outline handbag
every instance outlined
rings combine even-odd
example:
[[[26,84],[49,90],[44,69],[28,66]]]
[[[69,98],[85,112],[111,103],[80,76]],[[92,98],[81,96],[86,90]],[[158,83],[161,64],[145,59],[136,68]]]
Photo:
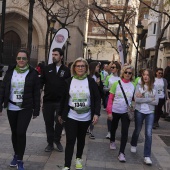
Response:
[[[128,115],[129,120],[132,121],[134,120],[134,110],[133,106],[128,104],[128,101],[126,95],[124,91],[121,83],[119,79],[118,82],[122,91],[123,95],[127,105],[128,111],[127,113]]]

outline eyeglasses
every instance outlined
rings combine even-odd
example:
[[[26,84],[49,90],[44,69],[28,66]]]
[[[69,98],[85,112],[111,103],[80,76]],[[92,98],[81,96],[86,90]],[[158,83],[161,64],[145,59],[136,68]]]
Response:
[[[85,65],[75,65],[75,67],[80,68],[85,68]]]
[[[27,57],[18,57],[15,59],[20,60],[27,61]]]
[[[124,74],[128,74],[131,75],[133,73],[131,72],[126,72],[128,71],[124,72]]]
[[[115,69],[117,67],[112,67],[110,68]]]

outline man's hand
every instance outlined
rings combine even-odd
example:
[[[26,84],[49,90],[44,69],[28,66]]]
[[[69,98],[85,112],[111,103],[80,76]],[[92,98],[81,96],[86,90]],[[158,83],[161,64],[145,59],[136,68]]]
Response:
[[[92,123],[93,123],[94,126],[98,121],[98,117],[99,119],[98,115],[94,115]]]
[[[112,114],[108,114],[108,120],[112,121],[113,117]]]

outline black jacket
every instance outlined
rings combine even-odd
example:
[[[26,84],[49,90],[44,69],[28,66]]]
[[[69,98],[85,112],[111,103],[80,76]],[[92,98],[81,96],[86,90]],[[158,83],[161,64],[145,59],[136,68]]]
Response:
[[[34,116],[38,116],[39,115],[40,107],[40,84],[37,72],[36,73],[35,69],[30,66],[29,67],[29,72],[26,77],[25,82],[23,98],[23,102],[22,103],[21,108],[29,109],[33,109],[33,114]],[[0,112],[2,112],[3,107],[6,108],[7,108],[10,96],[11,81],[14,69],[17,66],[11,66],[7,71],[1,85],[0,90]],[[4,106],[1,105],[5,104],[4,105]]]
[[[53,62],[53,64],[49,64],[49,65],[45,67],[42,77],[40,78],[41,80],[41,90],[45,84],[44,93],[43,101],[44,103],[49,102],[60,102],[60,101],[65,90],[64,87],[64,83],[67,78],[71,77],[70,70],[66,66],[62,65],[61,64],[59,71],[58,69],[58,73],[56,73],[56,66]]]
[[[91,119],[93,119],[93,116],[96,115],[100,116],[101,101],[100,94],[98,89],[97,84],[94,80],[95,79],[91,78],[89,76],[87,77],[88,79],[90,93],[91,107],[90,105],[91,109]],[[65,82],[65,94],[64,92],[63,97],[61,101],[60,109],[59,114],[62,118],[62,120],[66,121],[68,114],[68,113],[70,109],[69,104],[68,106],[70,96],[69,95],[70,86],[72,79],[72,77],[68,79]]]

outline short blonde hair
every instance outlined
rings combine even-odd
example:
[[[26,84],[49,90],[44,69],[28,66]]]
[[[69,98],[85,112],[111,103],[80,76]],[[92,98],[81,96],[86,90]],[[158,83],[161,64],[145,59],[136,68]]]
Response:
[[[72,76],[76,75],[75,68],[76,63],[79,62],[84,62],[86,67],[86,73],[89,74],[89,67],[88,63],[84,58],[80,57],[76,59],[71,66],[71,74]]]
[[[134,79],[134,68],[132,66],[128,65],[126,66],[124,66],[121,70],[120,78],[122,78],[120,79],[124,78],[124,73],[127,69],[131,69],[132,71],[132,78],[131,76],[130,81],[133,81]]]

